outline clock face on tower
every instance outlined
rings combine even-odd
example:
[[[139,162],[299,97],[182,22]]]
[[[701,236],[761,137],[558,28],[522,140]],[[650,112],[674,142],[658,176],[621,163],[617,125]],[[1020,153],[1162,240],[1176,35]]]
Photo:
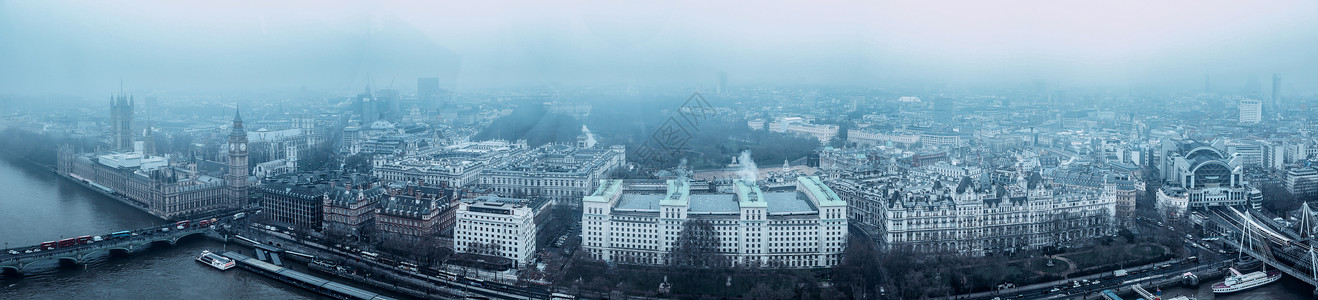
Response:
[[[230,144],[230,151],[236,151],[236,145],[232,144]]]
[[[239,147],[241,151],[246,151],[246,148],[245,143],[241,143],[243,144],[239,144]]]

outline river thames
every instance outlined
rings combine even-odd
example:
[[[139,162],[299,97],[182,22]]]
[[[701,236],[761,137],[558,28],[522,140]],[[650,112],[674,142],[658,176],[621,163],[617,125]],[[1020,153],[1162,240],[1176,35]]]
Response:
[[[25,277],[0,279],[0,299],[278,299],[323,298],[317,294],[238,269],[221,272],[197,263],[192,259],[202,250],[218,250],[225,247],[222,243],[197,237],[182,241],[176,246],[160,246],[125,257],[109,257],[104,255],[91,259],[85,266],[62,266],[53,261],[30,267]],[[161,225],[165,221],[63,179],[49,171],[0,154],[0,180],[7,188],[0,199],[0,241],[8,246],[35,245],[43,242],[84,235],[103,235],[112,232]],[[1200,300],[1215,299],[1309,299],[1313,288],[1293,278],[1287,278],[1278,283],[1242,293],[1214,298],[1207,283],[1195,288],[1175,288],[1164,290],[1164,295],[1191,295]]]
[[[0,299],[285,299],[322,298],[316,294],[239,269],[220,271],[198,263],[193,259],[201,250],[219,250],[226,246],[221,243],[196,236],[180,242],[175,246],[157,246],[130,256],[109,257],[104,255],[91,259],[86,266],[61,266],[56,262],[39,263],[28,270],[25,277],[0,279]],[[33,245],[66,237],[107,234],[111,232],[160,225],[165,221],[63,179],[49,171],[0,154],[0,180],[7,187],[0,198],[0,241],[11,247]]]

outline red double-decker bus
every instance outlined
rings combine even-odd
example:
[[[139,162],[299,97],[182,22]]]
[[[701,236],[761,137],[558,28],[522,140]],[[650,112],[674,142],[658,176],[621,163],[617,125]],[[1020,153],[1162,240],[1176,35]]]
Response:
[[[58,244],[57,242],[53,241],[49,241],[41,244],[40,249],[47,250],[52,250],[56,248]]]
[[[60,248],[69,247],[77,245],[77,238],[70,238],[68,239],[64,239],[59,241],[58,243],[58,247]]]
[[[92,240],[92,236],[88,235],[87,236],[83,236],[76,238],[76,243],[79,244],[87,244]]]

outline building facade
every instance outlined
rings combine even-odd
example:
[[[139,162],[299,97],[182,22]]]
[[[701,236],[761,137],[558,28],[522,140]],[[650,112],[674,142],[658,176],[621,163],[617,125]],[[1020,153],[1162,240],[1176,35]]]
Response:
[[[487,168],[508,162],[515,156],[526,151],[525,143],[511,143],[500,141],[487,141],[476,143],[465,143],[441,148],[403,158],[390,160],[376,159],[372,174],[383,180],[390,182],[416,182],[421,181],[433,185],[444,185],[452,187],[462,187],[479,182],[481,172]]]
[[[266,181],[255,190],[260,194],[262,211],[260,215],[266,222],[296,229],[319,231],[323,229],[322,219],[324,215],[323,210],[323,200],[328,192],[328,185],[311,176],[302,176],[294,175],[281,177],[277,179]]]
[[[1248,204],[1248,189],[1243,180],[1242,156],[1238,155],[1228,157],[1223,151],[1206,144],[1190,141],[1167,140],[1163,142],[1163,156],[1160,168],[1166,181],[1157,195],[1157,207],[1164,215],[1181,216],[1190,208],[1226,206],[1239,206]]]
[[[1310,166],[1305,168],[1295,168],[1288,171],[1285,180],[1285,187],[1292,195],[1299,196],[1310,196],[1318,193],[1318,170]]]
[[[332,187],[331,192],[322,197],[323,225],[323,232],[339,236],[363,237],[372,229],[375,216],[376,205],[387,196],[383,188],[369,184],[362,186],[354,186],[350,182],[341,187]]]
[[[479,182],[481,186],[490,188],[494,193],[515,198],[545,197],[557,204],[575,207],[580,205],[579,199],[595,188],[599,180],[606,178],[607,174],[626,164],[625,147],[620,145],[606,148],[577,147],[551,144],[542,146],[515,157],[510,161],[497,167],[484,170],[480,175]]]
[[[729,266],[784,268],[814,268],[835,266],[840,262],[848,233],[847,204],[816,177],[797,177],[796,190],[788,192],[764,192],[755,184],[742,181],[734,182],[730,192],[715,192],[712,187],[695,188],[686,180],[670,180],[656,188],[645,182],[626,182],[619,180],[604,180],[593,194],[583,198],[582,233],[582,249],[589,252],[593,258],[612,262],[643,265],[664,265],[672,263],[671,252],[682,242],[679,238],[685,226],[694,219],[711,225],[719,242],[715,244],[719,255],[726,257]]]
[[[1239,122],[1243,124],[1256,124],[1261,122],[1263,113],[1263,106],[1261,101],[1253,99],[1244,99],[1239,102]]]
[[[1073,190],[1066,192],[1056,191],[1043,182],[1035,172],[1030,178],[1019,184],[978,187],[968,178],[964,178],[954,189],[932,190],[927,194],[898,194],[888,200],[889,204],[881,207],[880,231],[885,248],[925,253],[955,253],[980,256],[990,254],[1086,245],[1102,237],[1114,233],[1115,198],[1105,197],[1098,190]]]
[[[438,236],[442,230],[452,225],[445,226],[443,215],[453,213],[454,206],[450,199],[451,193],[435,187],[404,186],[400,187],[388,187],[390,196],[381,200],[376,209],[375,224],[376,229],[383,238],[404,241],[413,242]]]
[[[537,226],[534,220],[535,214],[529,206],[498,202],[478,201],[465,201],[459,203],[456,213],[456,224],[454,228],[454,251],[462,253],[473,253],[507,258],[517,262],[517,268],[529,263],[536,250],[536,240]]]

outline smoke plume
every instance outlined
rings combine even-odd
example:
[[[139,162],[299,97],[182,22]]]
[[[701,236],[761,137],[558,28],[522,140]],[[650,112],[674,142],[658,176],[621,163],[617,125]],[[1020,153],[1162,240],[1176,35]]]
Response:
[[[743,180],[749,183],[753,184],[757,181],[758,168],[752,158],[749,150],[746,150],[740,153],[738,160],[740,168],[737,175]]]

